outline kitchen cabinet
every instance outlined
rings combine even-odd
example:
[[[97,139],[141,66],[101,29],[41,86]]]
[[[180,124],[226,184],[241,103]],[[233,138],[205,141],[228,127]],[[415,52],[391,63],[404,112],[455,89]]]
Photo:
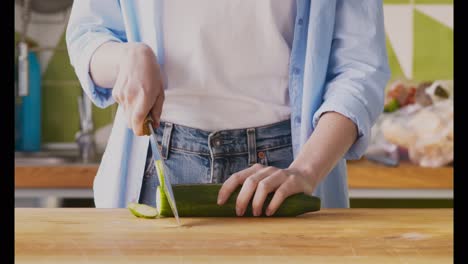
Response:
[[[93,198],[92,184],[98,168],[98,164],[85,165],[85,164],[63,165],[25,165],[15,166],[15,200],[26,200],[26,207],[35,207],[34,204],[38,204],[38,207],[60,207],[62,199],[67,198],[82,198],[89,199]],[[39,203],[34,203],[31,199],[36,199]]]
[[[453,209],[325,209],[293,218],[182,218],[182,226],[177,227],[174,218],[150,219],[135,218],[127,209],[63,208],[44,209],[40,208],[15,208],[15,263],[186,263],[368,263],[453,263]]]

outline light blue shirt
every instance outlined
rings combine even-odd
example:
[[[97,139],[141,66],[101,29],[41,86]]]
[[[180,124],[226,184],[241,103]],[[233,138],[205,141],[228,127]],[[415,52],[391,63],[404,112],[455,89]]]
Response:
[[[297,0],[297,9],[289,69],[289,91],[291,110],[291,124],[294,155],[296,157],[304,143],[308,140],[316,125],[321,114],[328,111],[337,112],[351,119],[358,126],[358,139],[317,188],[313,194],[321,198],[323,208],[349,208],[346,160],[359,159],[364,153],[368,145],[372,126],[383,109],[384,89],[390,75],[387,58],[383,20],[382,0]],[[71,62],[85,92],[98,107],[104,108],[114,103],[111,89],[105,89],[94,84],[89,73],[89,62],[95,50],[104,43],[110,41],[124,42],[131,41],[142,41],[154,49],[159,63],[164,64],[163,49],[160,38],[162,28],[159,19],[160,1],[79,0],[74,2],[66,34],[66,40]],[[96,208],[126,207],[127,202],[138,200],[141,187],[145,161],[149,140],[147,136],[137,137],[127,128],[125,118],[119,106],[111,134],[97,174],[94,181],[94,195]],[[128,16],[127,8],[135,11],[136,17]]]

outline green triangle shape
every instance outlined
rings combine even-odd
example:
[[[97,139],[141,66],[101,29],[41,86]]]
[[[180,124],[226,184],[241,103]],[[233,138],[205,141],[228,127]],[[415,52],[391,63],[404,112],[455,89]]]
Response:
[[[388,37],[386,37],[386,44],[388,57],[388,61],[391,72],[391,78],[390,82],[397,79],[406,79],[406,78],[402,70],[395,52]]]
[[[443,79],[453,80],[453,30],[421,12],[414,10],[414,48],[413,77],[416,81]]]

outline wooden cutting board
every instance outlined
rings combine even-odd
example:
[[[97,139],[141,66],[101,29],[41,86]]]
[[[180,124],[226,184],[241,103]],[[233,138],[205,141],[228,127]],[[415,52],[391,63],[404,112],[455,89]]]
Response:
[[[64,208],[60,209],[36,209],[16,208],[15,213],[15,263],[243,263],[392,263],[453,263],[453,209],[326,209],[294,218],[181,218],[183,226],[177,227],[173,218],[159,219],[140,219],[133,216],[125,209]]]

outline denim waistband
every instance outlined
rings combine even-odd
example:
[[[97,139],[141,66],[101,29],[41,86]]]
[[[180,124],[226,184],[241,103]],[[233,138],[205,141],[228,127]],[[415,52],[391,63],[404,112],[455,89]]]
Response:
[[[201,155],[216,156],[253,154],[256,151],[262,151],[291,145],[291,136],[290,119],[276,123],[253,128],[237,129],[215,131],[211,132],[162,121],[160,126],[156,131],[158,142],[160,146],[163,158],[167,158],[169,154],[169,149],[175,151],[179,151]]]

